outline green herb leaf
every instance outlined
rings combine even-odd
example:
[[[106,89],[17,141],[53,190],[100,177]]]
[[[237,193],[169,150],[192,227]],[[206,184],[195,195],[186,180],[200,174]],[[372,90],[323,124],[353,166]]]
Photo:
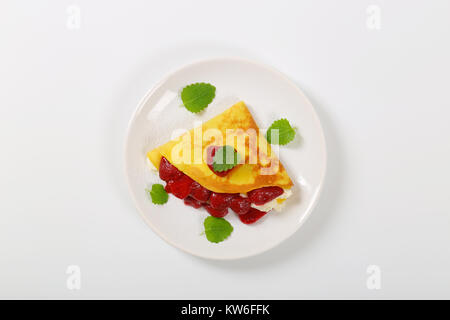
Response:
[[[217,218],[212,216],[208,216],[204,221],[205,233],[207,238],[210,242],[217,243],[224,241],[232,233],[233,229],[230,223],[223,218]]]
[[[274,144],[285,145],[290,142],[295,138],[296,132],[291,126],[288,120],[286,119],[281,119],[273,122],[269,128],[266,133],[266,138],[269,143]],[[278,130],[278,143],[275,142],[277,141],[272,141],[272,135],[273,133],[275,139],[277,132],[274,130]]]
[[[194,113],[198,113],[207,107],[211,103],[215,96],[215,92],[216,88],[212,85],[208,83],[194,83],[183,88],[181,94],[181,98],[186,109]]]
[[[229,170],[236,166],[240,163],[240,156],[234,148],[230,146],[226,145],[217,149],[213,158],[213,162],[212,165],[215,172],[221,172]]]
[[[153,204],[157,204],[160,205],[165,204],[168,200],[168,194],[165,190],[162,184],[153,184],[151,190],[147,189],[146,190],[148,194],[149,194],[153,203]]]

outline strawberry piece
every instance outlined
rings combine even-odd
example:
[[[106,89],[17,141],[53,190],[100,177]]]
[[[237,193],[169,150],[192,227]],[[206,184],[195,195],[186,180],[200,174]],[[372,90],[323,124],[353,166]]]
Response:
[[[193,181],[191,178],[186,175],[183,175],[182,177],[177,180],[170,180],[167,184],[166,188],[170,190],[170,192],[180,199],[184,199],[185,198],[189,195]]]
[[[201,202],[207,202],[212,192],[209,190],[205,188],[198,183],[194,181],[191,188],[190,196],[195,199]]]
[[[237,196],[233,198],[230,203],[230,208],[236,213],[240,215],[246,214],[249,210],[251,206],[251,205],[250,201],[246,198],[239,196]]]
[[[161,179],[167,182],[170,180],[177,180],[183,176],[184,174],[174,166],[164,157],[162,157],[160,163],[159,171],[159,175]]]
[[[218,172],[214,171],[213,164],[213,159],[216,152],[222,146],[209,146],[207,149],[207,160],[206,162],[209,168],[217,175],[221,177],[223,177],[227,175],[232,169],[226,171]]]
[[[191,206],[197,209],[201,207],[202,207],[202,203],[199,201],[189,196],[184,199],[184,204],[190,206]]]
[[[207,149],[207,158],[206,162],[208,166],[212,165],[214,156],[216,151],[221,147],[219,146],[209,146]]]
[[[284,192],[282,188],[277,186],[268,186],[270,187],[265,187],[257,189],[251,191],[247,194],[249,199],[251,203],[253,203],[257,205],[262,205],[276,198],[282,194]]]
[[[173,184],[173,180],[169,180],[166,184],[166,186],[164,188],[167,193],[171,193],[170,189],[170,185]]]
[[[228,213],[228,208],[218,209],[214,208],[210,205],[205,205],[205,208],[210,215],[219,218],[221,218],[227,215]]]
[[[217,193],[213,192],[210,197],[209,200],[210,206],[215,209],[222,210],[229,207],[230,204],[232,199],[235,195],[234,194],[222,193]]]
[[[256,209],[252,207],[251,207],[247,213],[242,215],[239,215],[240,220],[245,224],[251,224],[257,221],[267,213]]]

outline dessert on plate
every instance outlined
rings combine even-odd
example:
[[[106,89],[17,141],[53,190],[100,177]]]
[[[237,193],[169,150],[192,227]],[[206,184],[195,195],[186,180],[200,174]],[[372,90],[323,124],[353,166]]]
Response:
[[[149,161],[159,172],[159,176],[166,183],[164,190],[183,200],[185,204],[199,209],[204,207],[213,217],[223,217],[228,214],[230,209],[235,212],[243,223],[250,224],[258,220],[268,212],[274,209],[279,212],[284,205],[287,198],[292,195],[291,189],[293,184],[285,169],[260,130],[244,102],[238,102],[220,114],[177,138],[148,152],[147,157]]]

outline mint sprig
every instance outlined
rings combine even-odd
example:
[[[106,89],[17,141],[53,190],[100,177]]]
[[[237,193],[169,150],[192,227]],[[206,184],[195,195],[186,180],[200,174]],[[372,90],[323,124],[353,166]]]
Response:
[[[273,122],[269,128],[266,133],[266,138],[269,143],[274,144],[285,145],[290,142],[295,138],[296,132],[292,127],[287,119],[280,119]],[[272,138],[275,138],[278,133],[278,143],[276,140],[272,141]]]
[[[219,172],[223,172],[229,170],[233,168],[239,164],[241,159],[239,153],[231,146],[226,145],[217,149],[214,155],[212,164],[214,171]]]
[[[151,190],[147,189],[146,190],[146,191],[151,198],[153,204],[161,205],[166,203],[168,200],[168,194],[165,190],[162,184],[153,184]]]
[[[193,113],[197,113],[201,111],[207,107],[211,103],[215,96],[216,88],[212,85],[208,83],[195,83],[184,87],[181,93],[181,98],[186,109]]]
[[[210,242],[217,243],[224,241],[232,233],[233,229],[232,225],[227,221],[223,218],[217,218],[212,216],[208,216],[204,221],[205,233],[206,237]]]

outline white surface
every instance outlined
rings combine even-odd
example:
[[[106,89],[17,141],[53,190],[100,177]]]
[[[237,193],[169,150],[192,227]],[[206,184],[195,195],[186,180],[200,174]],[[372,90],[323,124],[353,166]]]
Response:
[[[162,238],[174,246],[199,257],[221,260],[239,259],[259,254],[276,246],[296,232],[309,216],[314,208],[323,185],[326,168],[326,149],[323,131],[314,108],[298,87],[284,75],[267,66],[239,58],[217,58],[199,61],[185,66],[161,80],[156,87],[149,91],[139,104],[130,122],[125,148],[125,169],[130,190],[137,207],[147,223]],[[289,199],[282,213],[271,212],[252,225],[243,224],[237,215],[230,211],[226,218],[234,228],[229,238],[219,244],[208,242],[204,236],[199,236],[204,230],[203,221],[209,214],[203,209],[198,210],[185,206],[182,201],[170,195],[168,203],[163,206],[154,206],[144,190],[154,183],[165,183],[149,169],[146,153],[164,144],[184,132],[200,125],[225,111],[239,101],[244,101],[260,129],[265,131],[273,121],[287,117],[291,123],[299,128],[295,139],[289,145],[281,147],[273,146],[273,151],[277,153],[293,182],[294,197]],[[195,115],[182,108],[182,101],[178,94],[185,85],[204,81],[216,85],[215,98],[203,112]]]
[[[259,2],[165,1],[77,1],[82,17],[80,30],[66,29],[67,7],[71,2],[42,1],[3,1],[1,6],[0,95],[0,145],[2,149],[0,172],[0,297],[9,298],[450,298],[450,204],[449,200],[450,162],[450,101],[448,89],[450,45],[449,1],[295,1]],[[326,184],[319,205],[299,232],[275,249],[257,257],[233,262],[211,262],[193,257],[169,246],[148,228],[133,205],[126,187],[122,159],[124,136],[130,115],[145,92],[169,71],[192,60],[226,55],[241,56],[262,61],[284,72],[300,85],[317,109],[326,135],[329,160]],[[66,267],[78,264],[81,268],[81,290],[67,290],[66,285]],[[381,290],[368,290],[366,268],[373,263],[381,268]],[[366,26],[368,4],[380,5],[381,30],[370,30]]]

